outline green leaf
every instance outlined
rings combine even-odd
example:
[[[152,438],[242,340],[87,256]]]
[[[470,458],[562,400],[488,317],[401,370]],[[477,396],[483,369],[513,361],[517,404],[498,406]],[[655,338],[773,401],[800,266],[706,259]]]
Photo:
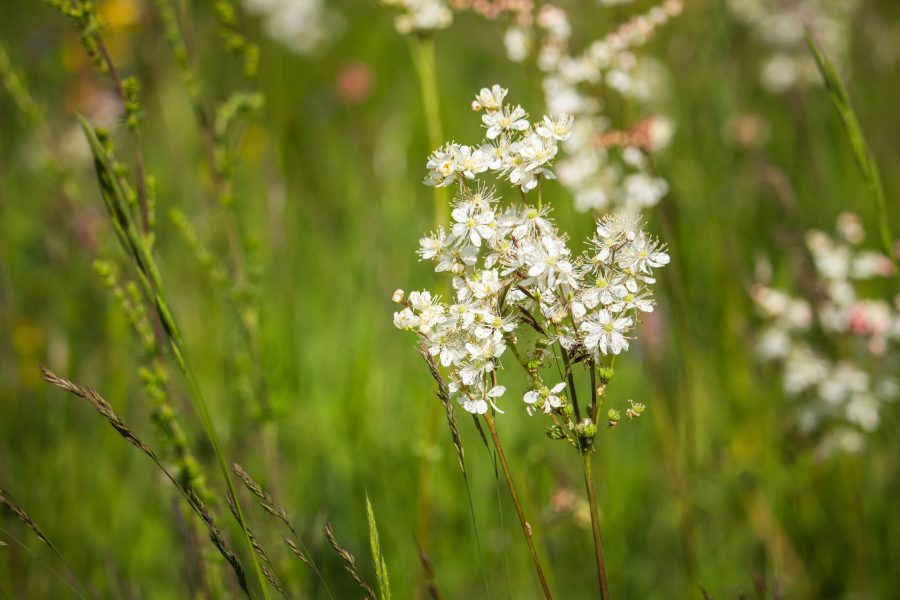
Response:
[[[380,600],[390,600],[391,596],[390,589],[388,572],[382,551],[376,522],[372,506],[367,493],[366,494],[366,503],[370,542],[375,571],[379,589]]]
[[[877,164],[867,145],[855,112],[852,107],[847,90],[834,66],[807,30],[805,37],[807,45],[823,78],[829,96],[841,119],[854,156],[871,194],[875,201],[878,213],[880,236],[884,252],[894,263],[899,268],[900,264],[893,248],[893,237],[890,229],[883,186]]]

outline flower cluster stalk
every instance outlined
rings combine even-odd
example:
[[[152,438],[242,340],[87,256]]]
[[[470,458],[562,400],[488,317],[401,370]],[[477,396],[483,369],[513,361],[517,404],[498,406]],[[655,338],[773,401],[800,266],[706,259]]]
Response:
[[[485,413],[483,416],[489,430],[512,499],[517,513],[518,519],[529,548],[531,558],[543,592],[545,597],[550,600],[552,595],[534,544],[533,528],[528,522],[524,514],[506,459],[494,420],[490,413]]]
[[[598,506],[593,480],[591,462],[591,452],[582,450],[583,466],[585,482],[589,502],[592,528],[594,550],[596,562],[598,581],[602,600],[609,600],[610,596],[609,594],[605,562],[603,554],[599,521]]]

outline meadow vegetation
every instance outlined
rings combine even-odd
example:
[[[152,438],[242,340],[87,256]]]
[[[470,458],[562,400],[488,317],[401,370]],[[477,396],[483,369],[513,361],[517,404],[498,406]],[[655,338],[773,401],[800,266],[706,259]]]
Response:
[[[5,0],[0,28],[0,598],[666,598],[891,598],[900,594],[896,567],[900,551],[900,268],[900,144],[896,92],[900,91],[900,5],[886,0],[562,0],[552,3],[525,0]]]

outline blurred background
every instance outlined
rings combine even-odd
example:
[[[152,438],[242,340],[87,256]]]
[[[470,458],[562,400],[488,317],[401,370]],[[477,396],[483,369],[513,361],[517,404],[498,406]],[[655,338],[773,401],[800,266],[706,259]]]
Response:
[[[209,3],[176,1],[182,23],[189,13],[199,93],[213,105],[237,89],[261,93],[263,105],[240,122],[233,137],[231,201],[216,202],[216,183],[186,87],[168,43],[157,3],[146,0],[97,0],[110,52],[122,72],[140,81],[141,150],[156,191],[156,250],[167,291],[229,459],[240,463],[284,503],[337,598],[360,596],[321,532],[325,519],[371,575],[364,494],[372,499],[396,597],[415,597],[421,581],[416,538],[426,547],[443,597],[537,598],[539,591],[503,480],[469,419],[460,419],[482,550],[478,555],[463,479],[426,370],[410,336],[393,328],[391,292],[434,286],[435,276],[414,254],[420,236],[433,226],[431,190],[420,183],[431,147],[408,37],[395,32],[392,11],[371,0],[327,0],[310,12],[272,18],[264,1],[237,5],[237,30],[259,46],[257,79],[243,77],[241,59],[226,52]],[[889,598],[899,595],[900,406],[887,402],[861,447],[828,449],[796,425],[796,401],[785,394],[780,370],[757,360],[754,349],[762,324],[749,290],[761,276],[796,292],[793,260],[810,228],[831,232],[841,211],[858,213],[876,250],[877,213],[835,110],[817,76],[771,66],[773,46],[764,3],[696,0],[654,34],[640,52],[658,67],[658,90],[647,103],[609,102],[609,113],[624,129],[652,114],[664,115],[675,126],[671,143],[654,157],[655,170],[669,181],[669,193],[647,214],[648,228],[668,244],[673,261],[656,290],[659,306],[634,349],[619,362],[609,397],[646,403],[645,418],[599,435],[595,468],[611,590],[619,598],[666,598],[713,597]],[[141,379],[144,351],[121,306],[93,266],[101,258],[124,281],[130,273],[108,222],[77,113],[113,129],[124,164],[130,164],[134,142],[122,131],[120,102],[87,57],[72,24],[45,3],[5,0],[0,28],[4,83],[0,93],[0,483],[35,520],[80,577],[105,598],[198,597],[180,498],[149,460],[126,443],[86,404],[42,382],[39,365],[98,390],[148,444],[159,445],[153,401]],[[524,382],[507,397],[498,425],[558,598],[586,598],[595,595],[590,526],[577,459],[569,446],[546,439],[543,422],[520,409]],[[770,3],[803,5],[839,43],[831,47],[884,180],[890,224],[900,230],[900,112],[900,4],[887,0],[834,1]],[[477,89],[498,82],[534,116],[546,110],[537,67],[507,59],[503,27],[468,11],[434,37],[444,137],[463,141],[480,138],[480,124],[468,107]],[[7,511],[0,514],[0,597],[53,598],[72,595],[61,561]],[[167,384],[173,408],[216,500],[210,504],[226,523],[222,477],[175,368]],[[585,46],[653,3],[602,4],[589,0],[559,1],[573,23],[572,46]],[[269,544],[273,563],[292,595],[327,597],[316,577],[283,546],[268,515],[245,508],[252,527]],[[552,182],[544,187],[556,219],[578,244],[593,228],[591,214],[576,211],[567,188]],[[201,560],[226,597],[233,593],[224,562],[200,534]],[[897,293],[896,278],[872,288],[885,299]],[[223,290],[220,270],[235,278],[237,288]],[[228,532],[242,553],[239,528]]]

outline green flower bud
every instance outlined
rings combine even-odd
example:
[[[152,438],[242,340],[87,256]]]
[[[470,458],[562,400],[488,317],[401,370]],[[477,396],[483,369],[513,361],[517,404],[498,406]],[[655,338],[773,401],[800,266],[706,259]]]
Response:
[[[559,440],[565,439],[566,435],[564,431],[561,426],[557,425],[552,425],[547,428],[546,434],[550,439]]]

